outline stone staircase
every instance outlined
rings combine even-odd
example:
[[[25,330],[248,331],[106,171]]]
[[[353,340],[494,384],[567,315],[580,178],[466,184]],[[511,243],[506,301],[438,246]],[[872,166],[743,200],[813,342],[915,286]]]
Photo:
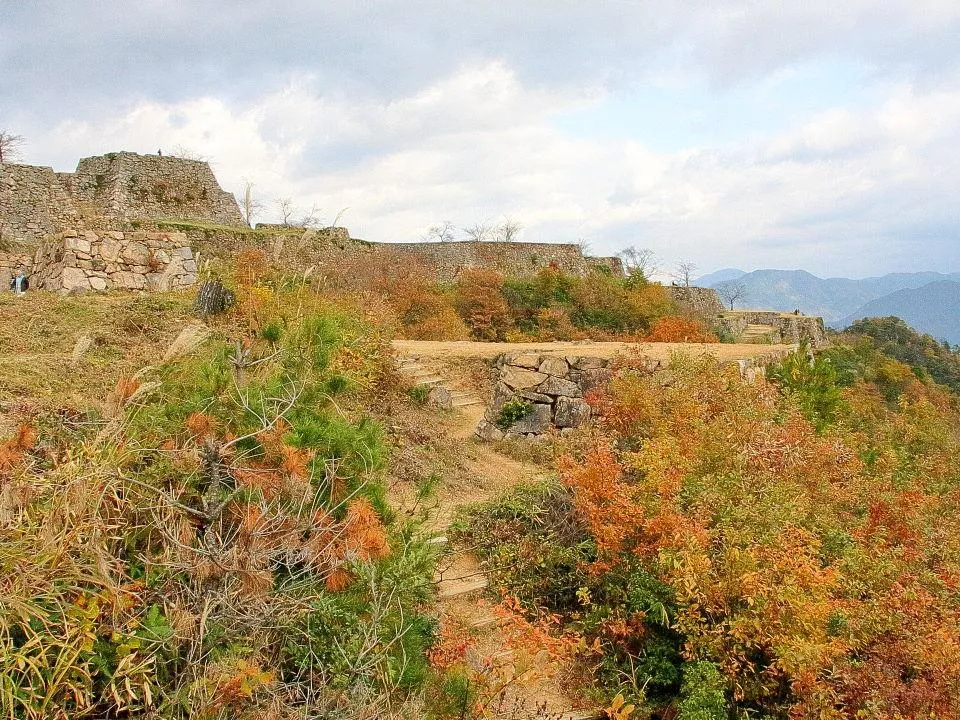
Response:
[[[768,325],[758,324],[748,324],[737,340],[737,342],[745,344],[767,344],[776,341],[776,329]]]
[[[400,372],[408,377],[417,385],[425,385],[437,390],[446,391],[447,395],[438,392],[439,397],[449,398],[449,409],[457,410],[467,408],[484,407],[484,401],[473,391],[464,387],[459,382],[447,378],[444,371],[433,359],[414,356],[401,356],[398,360]],[[447,404],[441,401],[437,403],[443,406]]]
[[[496,677],[505,687],[486,711],[485,717],[502,720],[599,720],[607,716],[600,710],[571,709],[569,700],[556,688],[544,683],[538,676],[534,681],[512,682],[514,678],[523,677],[530,662],[529,658],[518,658],[510,647],[504,634],[502,617],[495,612],[492,604],[486,597],[489,586],[487,574],[469,548],[459,548],[451,545],[443,533],[451,515],[437,517],[440,534],[429,541],[444,548],[434,579],[439,614],[442,623],[455,629],[456,634],[469,640],[469,648],[464,660],[474,672],[487,677]],[[416,356],[401,356],[398,361],[400,372],[416,384],[430,386],[432,396],[435,390],[444,391],[449,402],[448,408],[462,420],[463,430],[456,437],[468,441],[487,405],[475,392],[449,376],[449,372],[433,359]]]

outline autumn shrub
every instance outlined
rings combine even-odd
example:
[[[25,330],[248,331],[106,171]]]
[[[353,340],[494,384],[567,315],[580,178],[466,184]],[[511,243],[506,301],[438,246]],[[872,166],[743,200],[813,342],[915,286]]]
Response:
[[[677,609],[670,626],[682,636],[682,656],[689,662],[710,661],[721,671],[728,709],[784,716],[881,717],[927,714],[956,718],[960,668],[944,659],[960,650],[955,629],[960,610],[950,583],[960,568],[960,545],[942,542],[959,500],[957,472],[948,459],[958,451],[957,403],[935,387],[916,380],[908,399],[891,408],[872,384],[858,383],[842,393],[845,403],[822,412],[822,403],[803,400],[803,393],[819,399],[829,387],[829,377],[797,359],[786,374],[796,389],[808,382],[814,387],[782,395],[766,383],[751,385],[709,359],[674,361],[672,383],[665,388],[641,373],[623,374],[594,402],[611,439],[579,461],[567,461],[563,477],[573,492],[575,512],[588,524],[597,549],[594,571],[606,574],[639,567],[670,588]],[[630,637],[642,636],[649,630],[646,618]],[[821,422],[819,430],[803,414]]]
[[[864,355],[841,372],[800,352],[771,372],[776,383],[743,381],[736,369],[709,358],[674,357],[667,384],[641,366],[624,366],[608,387],[592,396],[599,440],[561,462],[563,489],[525,490],[472,513],[463,531],[491,569],[494,580],[534,614],[543,609],[560,614],[565,627],[582,635],[595,656],[588,659],[601,692],[654,712],[701,718],[759,715],[782,718],[960,717],[960,638],[959,543],[952,526],[960,506],[960,399],[887,357]]]
[[[696,318],[671,315],[659,318],[652,326],[649,332],[642,338],[645,342],[693,343],[714,343],[719,342],[719,338],[711,331],[703,321]]]
[[[249,718],[317,711],[339,717],[389,715],[423,683],[434,625],[420,610],[430,596],[434,552],[414,527],[393,520],[380,479],[387,455],[381,428],[367,417],[357,399],[377,390],[383,367],[391,363],[387,341],[376,327],[306,290],[273,285],[262,305],[260,331],[234,337],[216,335],[190,354],[121,379],[113,394],[111,418],[76,412],[44,412],[30,421],[36,437],[24,432],[1,446],[7,463],[0,472],[0,714],[14,718],[158,717]]]
[[[502,276],[493,271],[479,269],[464,272],[457,283],[455,306],[457,312],[470,329],[471,333],[476,340],[487,341],[502,340],[513,323],[508,305],[502,294],[504,283]]]

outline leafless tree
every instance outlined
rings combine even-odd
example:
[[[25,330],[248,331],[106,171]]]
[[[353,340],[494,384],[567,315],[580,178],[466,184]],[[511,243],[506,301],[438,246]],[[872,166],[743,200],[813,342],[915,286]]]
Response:
[[[469,240],[477,242],[483,242],[490,241],[493,237],[494,229],[490,224],[478,222],[469,227],[463,228],[463,231]]]
[[[321,226],[323,221],[320,215],[320,210],[317,203],[313,203],[309,210],[305,212],[301,218],[296,224],[298,227],[309,228],[316,228]]]
[[[497,226],[494,230],[494,239],[500,242],[513,242],[519,240],[519,236],[523,229],[523,225],[517,221],[509,218],[505,218],[504,222]]]
[[[169,154],[172,157],[202,162],[209,162],[209,157],[193,150],[181,144],[177,144]]]
[[[689,288],[691,284],[694,275],[698,267],[693,263],[688,261],[684,261],[677,264],[676,269],[673,274],[676,279],[681,282],[684,287]]]
[[[253,226],[255,216],[259,215],[263,206],[259,199],[255,196],[253,191],[254,185],[251,181],[245,180],[243,189],[241,193],[235,196],[237,202],[240,208],[241,214],[248,225]]]
[[[617,253],[617,257],[621,260],[624,270],[628,276],[633,276],[638,275],[648,279],[659,270],[658,260],[655,254],[652,250],[645,248],[638,248],[634,246],[629,246]]]
[[[454,240],[456,227],[451,221],[446,220],[440,224],[430,227],[422,237],[423,242],[450,242]]]
[[[285,226],[292,226],[291,220],[295,210],[292,199],[288,197],[289,198],[278,198],[275,202],[279,212],[281,220],[281,224]]]
[[[715,288],[720,297],[730,305],[730,309],[733,310],[736,302],[744,300],[748,295],[748,289],[745,282],[738,280],[732,280],[718,284]]]
[[[5,163],[17,158],[20,156],[20,149],[25,143],[25,138],[20,135],[14,134],[6,130],[0,130],[0,163]]]

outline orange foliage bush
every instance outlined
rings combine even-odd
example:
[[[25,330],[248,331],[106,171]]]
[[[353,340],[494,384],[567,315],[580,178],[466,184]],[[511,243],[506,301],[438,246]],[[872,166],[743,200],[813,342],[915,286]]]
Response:
[[[637,565],[669,586],[677,604],[671,627],[684,637],[683,652],[688,659],[708,659],[721,668],[736,705],[764,710],[779,707],[792,717],[960,717],[960,543],[955,522],[960,513],[960,404],[939,389],[915,380],[894,408],[871,386],[862,384],[847,390],[848,416],[822,434],[769,384],[745,384],[736,372],[707,359],[679,359],[672,365],[673,382],[665,387],[643,373],[626,371],[591,402],[609,439],[580,461],[569,459],[562,466],[563,480],[574,491],[575,509],[597,544],[596,572]]]
[[[714,343],[719,342],[717,337],[702,321],[697,319],[672,315],[663,317],[656,321],[647,335],[642,338],[647,342],[700,343]]]
[[[502,293],[503,285],[503,277],[494,271],[478,269],[464,272],[458,283],[455,305],[458,313],[467,325],[475,338],[484,341],[502,340],[512,324],[512,320],[509,307]]]

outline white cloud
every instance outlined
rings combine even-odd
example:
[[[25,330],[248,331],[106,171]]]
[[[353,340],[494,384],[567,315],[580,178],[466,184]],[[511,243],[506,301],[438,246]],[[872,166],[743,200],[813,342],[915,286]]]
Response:
[[[328,88],[315,74],[301,74],[254,101],[240,103],[212,95],[173,102],[142,101],[107,119],[70,121],[31,134],[32,143],[67,170],[77,155],[124,149],[153,152],[160,141],[166,150],[180,144],[210,157],[225,189],[236,190],[249,178],[266,200],[289,196],[304,209],[317,202],[329,219],[348,206],[345,222],[357,236],[372,240],[412,240],[442,218],[463,225],[510,216],[523,222],[527,240],[558,241],[591,240],[595,251],[611,252],[627,244],[651,247],[667,260],[692,259],[703,269],[733,265],[804,267],[823,274],[857,274],[926,267],[957,269],[955,188],[960,181],[960,85],[950,82],[931,88],[904,81],[877,90],[880,98],[869,107],[842,105],[818,112],[773,136],[752,136],[723,147],[687,147],[675,152],[656,152],[636,138],[566,134],[551,121],[558,114],[591,102],[603,103],[604,94],[595,86],[548,87],[524,82],[519,72],[500,60],[461,66],[429,84],[392,99]]]

